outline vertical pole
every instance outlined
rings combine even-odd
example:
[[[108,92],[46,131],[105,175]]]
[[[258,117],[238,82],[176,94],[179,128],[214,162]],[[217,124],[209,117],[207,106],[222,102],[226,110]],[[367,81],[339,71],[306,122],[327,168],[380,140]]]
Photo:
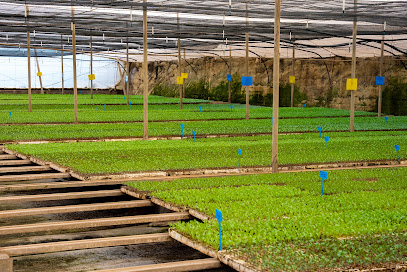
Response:
[[[273,71],[273,118],[272,141],[272,173],[278,173],[278,132],[279,110],[279,90],[280,58],[280,18],[281,4],[281,0],[275,0],[275,12],[274,35],[274,48]]]
[[[62,96],[64,93],[64,62],[63,64],[64,58],[64,46],[62,44],[62,33],[61,36],[61,48],[62,46],[61,55],[61,65],[62,81],[62,87],[61,85],[62,89]]]
[[[32,112],[32,106],[31,89],[31,56],[30,39],[30,33],[28,30],[27,35],[27,51],[28,69],[28,104],[28,111],[31,112]]]
[[[93,42],[92,38],[92,34],[91,33],[90,40],[90,51],[91,55],[90,62],[90,73],[93,77],[93,48],[92,42]],[[93,99],[93,78],[90,80],[91,92],[91,99]]]
[[[129,105],[129,95],[130,91],[129,84],[130,79],[129,74],[129,70],[130,66],[129,61],[129,47],[128,36],[128,32],[127,34],[126,51],[126,84],[126,92],[127,101],[127,105]],[[127,26],[128,28],[128,23]]]
[[[232,48],[230,44],[229,57],[229,74],[232,75]],[[228,88],[228,103],[231,103],[231,81],[229,81]]]
[[[354,0],[354,10],[353,31],[353,36],[352,57],[352,67],[351,78],[356,78],[356,46],[357,26],[357,0]],[[355,91],[351,90],[351,99],[350,120],[350,132],[354,132],[354,121],[355,101]]]
[[[249,58],[249,36],[248,29],[246,33],[245,32],[246,48],[246,59],[245,72],[245,76],[249,76],[249,64],[248,66]],[[247,86],[245,87],[246,91],[246,120],[250,119],[249,118],[249,87]],[[249,25],[248,10],[248,2],[246,2],[246,25],[247,29]]]
[[[72,5],[72,21],[71,25],[72,31],[72,37],[73,57],[73,69],[74,89],[74,106],[75,122],[77,125],[78,121],[78,103],[77,84],[77,75],[76,56],[76,34],[74,18],[74,8]]]
[[[181,46],[180,33],[179,20],[180,22],[179,16],[179,12],[177,12],[177,20],[178,38],[178,43],[177,41],[178,46],[178,50],[179,72],[179,77],[181,77],[182,70],[181,53]],[[183,98],[182,100],[183,95],[182,94],[183,86],[179,85],[180,101],[180,109],[184,108],[183,107]]]
[[[35,57],[36,59],[37,69],[38,73],[40,73],[40,69],[39,62],[37,54],[37,50],[38,49],[34,48]],[[44,94],[44,91],[42,81],[42,76],[39,76],[39,80],[41,89],[41,94]]]
[[[148,47],[147,49],[148,44],[147,27],[147,0],[143,0],[144,4],[143,11],[143,61],[143,66],[144,78],[143,76],[144,83],[143,104],[144,119],[143,120],[144,128],[143,139],[146,140],[148,139],[148,97],[149,93],[148,89],[149,85],[148,72]]]
[[[384,47],[385,29],[385,24],[384,26],[382,38],[381,47],[381,54],[379,68],[379,76],[383,76],[383,65],[384,51]],[[382,113],[382,87],[383,86],[379,85],[379,89],[378,106],[378,117],[381,117]]]
[[[185,62],[183,67],[182,67],[183,69],[183,71],[185,74],[187,65],[186,56],[186,51],[184,47],[183,49],[183,54],[184,62]],[[183,93],[182,97],[185,98],[185,77],[183,80],[183,86],[182,84],[183,89]]]
[[[295,76],[295,46],[293,42],[292,44],[292,50],[293,48],[292,53],[292,76]],[[293,82],[291,85],[291,107],[294,107],[294,91],[295,85]]]

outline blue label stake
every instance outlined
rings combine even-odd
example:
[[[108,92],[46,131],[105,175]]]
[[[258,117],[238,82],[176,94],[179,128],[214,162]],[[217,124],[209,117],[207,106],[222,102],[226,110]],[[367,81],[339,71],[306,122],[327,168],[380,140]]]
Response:
[[[329,136],[327,136],[323,139],[325,139],[327,148],[328,148],[328,143],[330,139]]]
[[[181,140],[183,137],[184,124],[181,124],[180,126],[182,130],[181,133]]]
[[[12,121],[12,114],[10,110],[9,113],[11,121]]]
[[[199,106],[199,109],[201,113],[202,111],[202,106]]]
[[[318,127],[318,131],[320,132],[320,138],[322,138],[322,127]]]
[[[399,145],[395,145],[395,149],[397,153],[397,161],[399,161],[399,151],[400,149]]]
[[[242,151],[240,148],[238,151],[239,159],[239,161],[238,166],[240,170],[241,162],[241,157]]]
[[[307,104],[304,104],[304,108],[306,109],[307,108]]]
[[[222,249],[222,245],[221,228],[221,223],[223,220],[223,216],[221,211],[217,209],[216,210],[216,219],[218,220],[219,230],[219,248],[220,252]]]
[[[273,123],[273,117],[271,117],[272,125]]]
[[[196,134],[195,131],[192,131],[194,139],[194,142],[196,142],[196,137],[195,139]]]
[[[322,180],[322,195],[324,195],[324,182],[328,177],[328,172],[324,171],[320,171],[320,176]]]
[[[104,104],[104,109],[106,112],[106,104]]]
[[[386,121],[386,122],[388,126],[389,117],[387,116],[385,117],[384,117]]]
[[[132,104],[131,101],[129,103],[131,109]]]
[[[69,92],[69,97],[71,95]]]
[[[230,106],[231,112],[233,111],[233,105]]]
[[[98,114],[98,107],[96,108],[97,110],[97,116]]]

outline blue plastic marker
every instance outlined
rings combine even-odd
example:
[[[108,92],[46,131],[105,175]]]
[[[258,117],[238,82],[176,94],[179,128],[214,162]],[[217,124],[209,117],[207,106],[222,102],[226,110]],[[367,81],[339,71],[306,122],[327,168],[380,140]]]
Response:
[[[273,117],[271,117],[272,125],[273,123]]]
[[[98,114],[98,107],[96,108],[97,110],[97,116]]]
[[[104,104],[104,109],[106,112],[106,104]]]
[[[386,121],[386,122],[388,126],[389,117],[387,116],[385,117],[384,117]]]
[[[194,138],[194,142],[196,142],[196,137],[195,139],[196,134],[195,131],[192,131]]]
[[[328,148],[328,143],[330,139],[329,136],[327,136],[323,139],[325,139],[327,148]]]
[[[395,149],[397,153],[397,161],[399,161],[399,151],[400,149],[399,145],[395,145]]]
[[[222,249],[222,245],[221,228],[221,223],[223,220],[223,216],[221,211],[217,209],[216,210],[216,219],[218,220],[219,230],[219,248],[220,252]]]
[[[202,106],[199,106],[199,109],[201,113],[202,111]]]
[[[240,149],[238,150],[239,160],[239,165],[238,166],[240,170],[241,161],[241,158],[242,150]]]
[[[72,93],[69,93],[69,97],[71,94]]]
[[[12,114],[10,110],[9,113],[11,121],[12,121]]]
[[[129,105],[130,103],[130,109],[132,105],[132,104],[130,100]]]
[[[322,138],[322,127],[318,127],[318,131],[320,132],[320,138]]]
[[[184,124],[181,124],[180,126],[182,130],[181,133],[181,140],[183,137]]]
[[[230,107],[231,109],[231,113],[233,110],[233,105],[231,105]]]
[[[126,100],[126,96],[124,96],[124,100]]]
[[[320,176],[322,180],[322,195],[324,195],[324,182],[328,177],[328,172],[324,171],[320,171]]]
[[[307,108],[307,104],[304,104],[304,108],[306,109]]]

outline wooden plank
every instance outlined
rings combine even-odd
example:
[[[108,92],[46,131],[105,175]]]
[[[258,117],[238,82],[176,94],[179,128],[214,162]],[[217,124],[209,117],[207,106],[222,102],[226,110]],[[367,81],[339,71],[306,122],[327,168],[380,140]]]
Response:
[[[43,174],[35,174],[15,175],[10,175],[0,176],[0,182],[13,181],[29,181],[33,180],[52,179],[67,178],[71,177],[69,173],[45,173]]]
[[[150,243],[167,242],[172,240],[168,233],[159,233],[155,234],[151,234],[128,236],[114,237],[91,239],[78,240],[47,243],[36,244],[26,245],[22,245],[0,248],[0,252],[4,252],[10,256],[17,256],[48,253],[84,249],[119,246]]]
[[[154,214],[133,216],[104,218],[80,220],[66,221],[55,222],[18,225],[0,227],[0,235],[5,235],[27,233],[50,231],[79,229],[90,228],[124,225],[139,224],[155,222],[159,222],[174,221],[190,219],[191,217],[188,212],[182,212],[178,213],[172,213]]]
[[[102,270],[94,271],[97,272],[167,272],[171,271],[172,272],[195,271],[210,269],[221,268],[222,266],[221,262],[215,258],[208,258],[204,259],[192,260],[185,261],[166,263],[140,266],[114,269]]]
[[[18,159],[15,155],[5,154],[1,154],[0,156],[0,160],[13,160]]]
[[[22,165],[31,164],[33,163],[29,160],[3,160],[5,161],[0,161],[0,166],[4,166],[17,165]]]
[[[41,215],[63,213],[68,213],[88,211],[109,210],[117,209],[134,208],[140,207],[155,206],[150,200],[133,200],[131,201],[126,201],[103,203],[83,204],[75,205],[57,206],[36,208],[24,209],[8,210],[0,211],[0,218],[6,218],[26,216]]]
[[[0,173],[17,173],[22,172],[39,171],[45,171],[52,170],[52,168],[48,166],[22,166],[20,167],[6,167],[0,168]]]
[[[5,203],[16,203],[16,202],[20,203],[24,202],[41,201],[64,200],[71,199],[94,198],[103,197],[122,196],[123,194],[119,188],[115,190],[111,190],[89,191],[84,192],[64,193],[47,194],[35,195],[22,195],[16,196],[0,197],[0,204]]]

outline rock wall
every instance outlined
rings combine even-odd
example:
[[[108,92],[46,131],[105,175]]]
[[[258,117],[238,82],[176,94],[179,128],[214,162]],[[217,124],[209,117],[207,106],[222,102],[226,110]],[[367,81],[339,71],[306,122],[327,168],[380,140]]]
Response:
[[[308,96],[308,105],[317,105],[322,101],[324,105],[328,97],[331,102],[329,106],[335,108],[346,109],[350,108],[350,92],[346,91],[346,79],[350,77],[351,71],[351,59],[330,58],[328,59],[299,59],[295,61],[296,86]],[[358,90],[355,94],[356,98],[356,110],[370,110],[374,108],[377,98],[378,88],[375,84],[375,78],[379,73],[379,58],[357,59],[357,66],[356,75],[358,79]],[[185,68],[185,72],[189,73],[189,78],[186,83],[203,79],[209,82],[210,86],[215,86],[227,77],[228,69],[225,63],[230,60],[218,58],[206,57],[198,59],[188,59],[188,63]],[[250,90],[255,91],[271,92],[273,63],[272,59],[249,58],[249,74],[254,76],[254,86]],[[149,71],[149,88],[151,92],[157,84],[161,84],[175,87],[178,66],[178,62],[150,62],[148,67]],[[400,60],[386,56],[384,63],[384,74],[387,78],[392,77],[401,77],[405,82],[407,79],[407,72]],[[141,69],[141,63],[132,63],[130,76],[131,94],[142,94],[143,84]],[[281,75],[280,83],[287,83],[292,69],[292,59],[282,59],[280,63]],[[232,74],[243,75],[245,70],[245,58],[232,58]],[[119,90],[123,83],[118,83]]]

